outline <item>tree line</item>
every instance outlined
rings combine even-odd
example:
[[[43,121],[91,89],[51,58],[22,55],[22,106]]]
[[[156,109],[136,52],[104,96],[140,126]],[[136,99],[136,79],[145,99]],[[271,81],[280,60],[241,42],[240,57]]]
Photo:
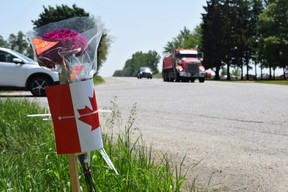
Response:
[[[275,71],[278,67],[283,69],[283,73],[288,70],[288,65],[286,61],[288,60],[288,38],[287,34],[288,30],[288,0],[245,0],[241,1],[237,0],[209,0],[203,8],[205,12],[202,15],[202,23],[198,26],[192,32],[185,27],[176,38],[169,42],[164,48],[164,53],[168,53],[172,50],[179,47],[186,48],[190,48],[197,47],[205,55],[203,63],[206,69],[212,69],[215,73],[215,79],[220,79],[219,71],[225,67],[227,78],[230,80],[231,68],[239,68],[242,80],[249,77],[249,71],[252,67],[252,63],[256,67],[260,67],[262,74],[262,69],[269,68],[269,75],[270,79],[275,78]],[[255,70],[254,78],[258,75]]]
[[[202,33],[201,50],[205,53],[204,64],[206,68],[213,68],[215,71],[215,79],[219,79],[219,72],[222,66],[227,66],[227,79],[230,79],[230,67],[239,67],[241,70],[241,79],[243,79],[244,72],[243,70],[245,65],[246,69],[246,75],[249,79],[249,72],[251,61],[260,62],[259,57],[256,56],[258,52],[260,35],[257,29],[259,26],[259,19],[266,3],[262,0],[247,0],[243,1],[231,0],[213,0],[207,1],[207,5],[203,9],[207,12],[201,15],[203,20],[201,25]]]
[[[161,57],[160,56],[155,50],[150,50],[146,53],[145,53],[141,51],[134,53],[130,59],[126,60],[125,64],[122,70],[116,70],[113,75],[114,76],[123,76],[127,77],[136,76],[139,71],[140,67],[149,67],[151,70],[153,74],[155,74],[159,73],[159,71],[157,67]]]

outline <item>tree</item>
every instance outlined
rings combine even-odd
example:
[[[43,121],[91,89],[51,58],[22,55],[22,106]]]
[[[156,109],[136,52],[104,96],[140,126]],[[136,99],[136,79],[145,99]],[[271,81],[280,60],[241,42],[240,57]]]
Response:
[[[250,68],[249,64],[256,52],[258,46],[257,44],[259,36],[256,30],[255,31],[258,20],[258,16],[261,12],[263,7],[262,0],[247,0],[243,1],[235,0],[211,0],[207,2],[207,6],[204,6],[205,14],[202,14],[203,21],[201,25],[202,31],[202,37],[201,50],[205,53],[204,64],[205,68],[210,68],[215,71],[215,79],[219,79],[219,71],[223,65],[227,65],[227,79],[230,79],[230,66],[235,66],[240,67],[242,71],[241,75],[243,76],[243,70],[244,62],[247,67],[247,75]]]
[[[28,56],[28,57],[32,58],[33,56],[33,51],[31,46],[30,46],[28,41],[22,31],[20,31],[16,34],[18,35],[12,34],[10,34],[8,38],[8,40],[4,40],[2,36],[0,36],[0,47],[3,47],[11,49]]]
[[[184,41],[184,47],[182,48],[195,48],[197,47],[200,51],[201,49],[202,33],[202,29],[200,25],[199,26],[198,25],[190,35],[189,33],[188,39]]]
[[[32,21],[35,27],[39,27],[45,25],[49,23],[55,22],[75,17],[89,17],[91,20],[91,25],[95,24],[96,19],[88,13],[83,9],[78,7],[74,4],[73,4],[71,9],[70,7],[66,5],[56,6],[55,8],[51,6],[46,7],[44,6],[43,5],[44,11],[39,15],[39,19]],[[106,29],[103,29],[101,40],[100,39],[97,55],[97,65],[98,73],[101,68],[104,62],[106,61],[108,53],[108,50],[112,41],[110,36],[108,36],[107,31]],[[95,26],[90,26],[93,27]]]
[[[54,7],[50,6],[47,7],[43,6],[44,11],[39,15],[39,19],[32,21],[33,24],[37,27],[39,27],[47,24],[53,22],[55,22],[79,16],[80,17],[88,17],[90,16],[89,13],[85,12],[85,10],[76,6],[77,5],[73,4],[71,9],[69,6],[61,4],[63,5],[59,6]]]
[[[151,68],[152,71],[155,75],[155,73],[159,73],[158,66],[159,60],[160,62],[161,56],[155,51],[149,50],[147,54],[146,55],[146,66]]]
[[[0,36],[0,47],[7,47],[7,43],[1,35]]]
[[[185,28],[179,32],[181,33],[176,36],[178,37],[174,37],[173,40],[168,42],[164,49],[163,53],[165,54],[169,54],[174,50],[178,48],[194,48],[200,44],[201,40],[201,29],[198,25],[192,33],[187,27],[183,27]]]
[[[238,68],[234,68],[231,72],[231,76],[232,75],[238,78],[240,75],[240,70]]]
[[[260,41],[259,48],[260,54],[261,59],[265,60],[265,67],[269,67],[270,71],[270,79],[272,75],[271,73],[271,69],[275,70],[278,67],[285,68],[288,66],[287,62],[288,58],[287,50],[288,52],[288,39],[287,35],[288,31],[288,15],[287,11],[288,7],[288,1],[284,0],[269,0],[267,5],[267,7],[259,17],[259,21],[258,30],[261,36]]]
[[[123,70],[116,70],[113,75],[114,76],[136,76],[140,67],[148,67],[152,70],[153,74],[159,73],[158,68],[158,64],[161,58],[159,54],[155,51],[150,50],[146,53],[144,53],[140,51],[133,54],[131,59],[126,60]]]
[[[33,55],[26,54],[29,53],[28,48],[30,48],[29,44],[23,32],[19,31],[17,35],[11,34],[9,35],[8,42],[8,47],[11,49],[20,53],[22,53],[31,57]],[[30,52],[31,54],[31,51]]]
[[[221,75],[223,77],[227,75],[227,68],[223,67],[222,66]]]
[[[202,51],[205,55],[203,63],[206,69],[214,69],[215,73],[215,79],[218,80],[220,79],[219,72],[221,68],[224,64],[222,59],[225,58],[226,52],[225,43],[227,27],[227,23],[224,22],[224,17],[226,20],[226,15],[223,14],[223,2],[220,0],[212,0],[207,2],[207,6],[203,7],[206,12],[205,14],[202,14],[203,21],[201,25],[202,31],[202,40],[201,45]]]

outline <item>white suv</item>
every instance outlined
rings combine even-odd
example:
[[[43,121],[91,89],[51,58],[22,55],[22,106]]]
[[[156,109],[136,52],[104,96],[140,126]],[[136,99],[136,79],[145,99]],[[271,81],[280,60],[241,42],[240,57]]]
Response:
[[[39,66],[37,62],[17,52],[4,48],[0,48],[0,90],[28,90],[35,96],[45,96],[45,87],[52,85],[59,84],[59,77],[58,72],[44,67]]]

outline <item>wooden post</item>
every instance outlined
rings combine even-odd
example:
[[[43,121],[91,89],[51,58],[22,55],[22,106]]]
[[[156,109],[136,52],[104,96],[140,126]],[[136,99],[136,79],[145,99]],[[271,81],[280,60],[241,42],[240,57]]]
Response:
[[[77,155],[75,154],[68,154],[67,157],[68,155],[69,168],[70,174],[71,188],[72,192],[80,192],[80,186],[78,170],[77,157]]]
[[[70,174],[71,190],[73,192],[80,192],[80,186],[78,170],[77,155],[78,154],[68,154],[67,157],[68,155],[69,170]],[[60,84],[65,84],[69,83],[70,77],[70,75],[68,71],[63,68],[60,72],[59,75]],[[66,67],[68,67],[67,65]]]

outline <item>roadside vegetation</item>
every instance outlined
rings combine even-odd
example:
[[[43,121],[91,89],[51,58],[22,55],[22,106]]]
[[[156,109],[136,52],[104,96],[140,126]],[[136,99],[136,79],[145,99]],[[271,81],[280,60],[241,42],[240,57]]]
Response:
[[[159,62],[160,62],[161,56],[155,51],[150,50],[146,53],[144,53],[140,51],[133,54],[132,53],[132,57],[126,61],[124,66],[122,70],[116,70],[113,75],[113,76],[124,77],[136,77],[138,72],[139,72],[140,67],[149,67],[154,75],[159,73],[159,71],[157,67]]]
[[[162,79],[162,73],[158,73],[154,75],[153,74],[153,78],[157,78]]]
[[[268,80],[270,79],[264,80],[249,80],[233,79],[229,80],[225,79],[221,79],[220,81],[227,82],[232,82],[247,83],[257,83],[268,84],[283,85],[288,85],[288,81],[286,80]],[[213,77],[209,78],[206,78],[206,80],[214,81]]]
[[[259,83],[270,84],[281,85],[288,85],[288,81],[286,80],[258,80],[254,82]]]
[[[47,110],[39,107],[37,103],[21,100],[0,99],[0,160],[1,164],[0,171],[0,187],[1,191],[70,191],[70,180],[67,157],[64,155],[57,155],[54,142],[53,126],[51,121],[44,121],[40,118],[35,118],[27,117],[27,114],[36,114],[47,113]],[[172,164],[167,154],[162,153],[158,154],[153,152],[151,147],[147,148],[144,143],[141,137],[132,139],[131,135],[131,131],[136,115],[136,106],[132,107],[130,116],[127,122],[122,125],[124,132],[114,133],[114,129],[119,126],[121,115],[114,101],[112,103],[113,107],[111,107],[112,113],[108,113],[102,116],[102,127],[104,147],[119,173],[118,177],[112,170],[110,170],[98,152],[98,151],[91,152],[91,163],[92,175],[97,191],[167,191],[199,191],[195,179],[187,184],[186,177],[188,172],[183,170],[183,163],[185,159],[177,165]],[[79,169],[81,187],[81,191],[88,191],[84,179]],[[207,191],[206,187],[203,191]]]
[[[96,75],[93,77],[93,81],[95,85],[101,84],[105,82],[103,78],[101,76],[97,75]]]

